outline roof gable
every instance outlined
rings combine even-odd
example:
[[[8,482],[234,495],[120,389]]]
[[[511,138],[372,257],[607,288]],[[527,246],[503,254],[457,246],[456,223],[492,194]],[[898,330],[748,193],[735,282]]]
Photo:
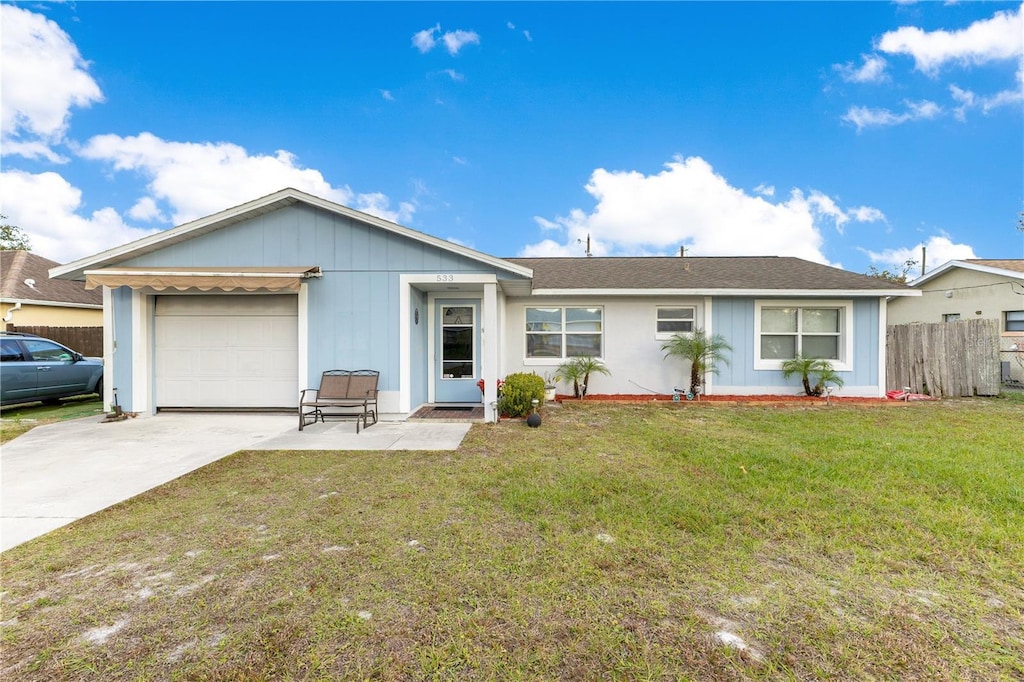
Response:
[[[656,292],[671,291],[704,295],[711,293],[749,294],[798,293],[802,295],[825,294],[854,294],[883,296],[916,294],[906,286],[875,277],[854,273],[793,257],[640,257],[512,258],[508,260],[534,270],[534,290],[571,293],[619,291],[623,293]]]
[[[117,265],[274,211],[300,202],[430,246],[467,258],[521,277],[529,277],[531,273],[521,266],[426,234],[291,188],[286,188],[272,194],[220,212],[143,238],[53,269],[50,276],[68,279],[84,279],[85,271]]]
[[[50,268],[59,267],[58,263],[27,251],[19,250],[2,250],[0,254],[0,272],[2,276],[0,283],[0,295],[4,300],[43,303],[57,303],[93,307],[102,306],[102,291],[87,291],[82,283],[53,279],[49,275]]]
[[[910,286],[916,288],[954,269],[959,269],[1001,276],[1024,281],[1024,259],[966,259],[949,261],[911,282]]]

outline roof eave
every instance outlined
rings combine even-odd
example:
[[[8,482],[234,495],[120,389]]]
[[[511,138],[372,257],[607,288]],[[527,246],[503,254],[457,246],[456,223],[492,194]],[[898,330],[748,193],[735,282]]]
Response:
[[[903,296],[915,297],[921,295],[920,291],[909,289],[835,289],[831,290],[813,289],[739,289],[727,288],[705,289],[665,288],[650,288],[644,289],[624,288],[620,289],[606,288],[539,288],[533,290],[532,295],[537,296],[721,296],[734,296],[824,298],[847,297],[868,297],[873,298]]]
[[[907,285],[916,288],[950,270],[957,268],[995,275],[1009,277],[1015,279],[1024,280],[1024,273],[1018,272],[1011,270],[962,261],[953,260],[948,262],[912,281]]]
[[[277,192],[225,210],[140,239],[49,270],[49,277],[56,279],[84,280],[85,270],[99,268],[118,263],[129,258],[151,252],[164,247],[278,208],[294,204],[300,201],[333,213],[351,218],[408,238],[466,257],[526,278],[532,278],[532,270],[460,245],[425,234],[292,188],[287,188]]]

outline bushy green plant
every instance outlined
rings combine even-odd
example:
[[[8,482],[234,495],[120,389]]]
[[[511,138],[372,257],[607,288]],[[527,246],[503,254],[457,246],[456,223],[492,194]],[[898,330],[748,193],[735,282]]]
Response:
[[[535,374],[529,373],[514,373],[507,376],[504,382],[499,400],[499,409],[501,414],[511,417],[522,417],[527,415],[532,408],[532,400],[536,399],[541,404],[544,400],[544,380]]]
[[[610,371],[599,359],[589,356],[572,357],[558,366],[556,380],[562,380],[573,383],[574,398],[584,398],[588,391],[590,375],[595,374],[611,375]]]

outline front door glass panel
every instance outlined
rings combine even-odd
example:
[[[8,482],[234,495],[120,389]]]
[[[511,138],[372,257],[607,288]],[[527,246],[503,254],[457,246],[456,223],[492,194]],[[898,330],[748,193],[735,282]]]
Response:
[[[474,376],[475,359],[474,328],[474,306],[446,306],[442,309],[441,332],[441,348],[442,380],[470,378]]]

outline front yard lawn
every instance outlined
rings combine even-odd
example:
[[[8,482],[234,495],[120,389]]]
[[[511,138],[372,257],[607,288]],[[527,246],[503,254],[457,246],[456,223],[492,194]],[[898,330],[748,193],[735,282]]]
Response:
[[[457,452],[242,452],[2,555],[2,679],[722,679],[1021,679],[1024,675],[1024,403],[1004,400],[964,400],[894,406],[772,407],[578,403],[548,409],[538,430],[515,421],[475,426]]]

